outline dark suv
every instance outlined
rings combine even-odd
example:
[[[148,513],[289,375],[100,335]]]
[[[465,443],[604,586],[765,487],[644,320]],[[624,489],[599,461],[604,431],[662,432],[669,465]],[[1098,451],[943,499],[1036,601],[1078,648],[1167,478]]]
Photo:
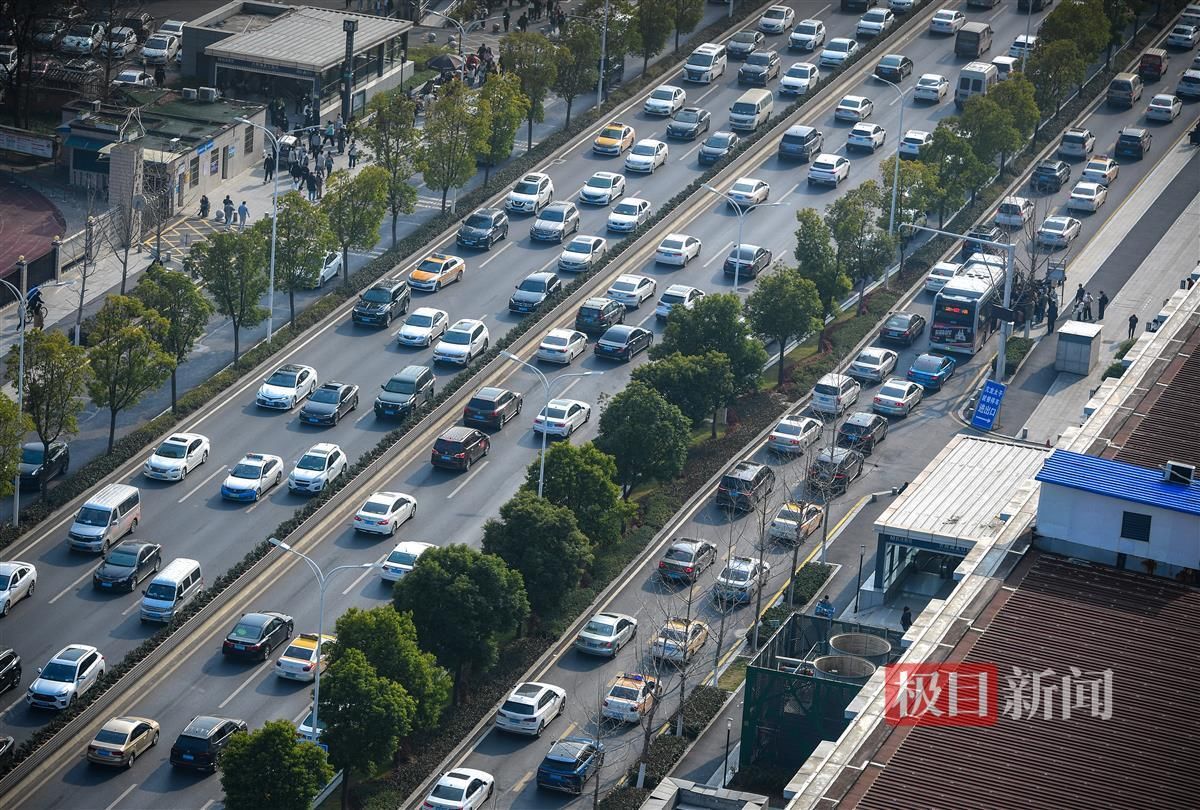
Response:
[[[503,210],[498,208],[484,208],[476,211],[466,218],[457,233],[456,242],[461,246],[478,248],[486,250],[490,249],[494,243],[507,237],[509,228],[509,217]]]
[[[961,248],[960,258],[964,261],[976,253],[1003,254],[1002,249],[989,244],[985,244],[980,241],[989,242],[1001,242],[1003,234],[1000,228],[994,225],[980,225],[968,231]]]
[[[381,326],[388,326],[395,317],[408,311],[411,294],[407,281],[403,279],[392,279],[378,282],[363,293],[352,311],[353,323]]]
[[[740,511],[749,511],[755,508],[759,502],[767,497],[773,490],[776,478],[774,471],[766,465],[750,460],[742,460],[730,471],[724,475],[718,487],[716,502],[718,506]]]
[[[197,716],[188,724],[172,746],[169,759],[172,766],[193,768],[200,770],[216,771],[220,753],[235,733],[245,733],[248,728],[245,721],[238,719],[221,718],[209,716]]]
[[[560,291],[562,287],[561,279],[555,274],[550,272],[536,272],[528,276],[516,287],[516,291],[511,295],[508,305],[509,312],[524,315],[535,311],[546,299]]]
[[[844,493],[850,483],[862,475],[866,463],[863,454],[855,450],[842,447],[821,449],[814,463],[810,466],[806,484],[810,492],[821,496]]]
[[[1055,193],[1065,184],[1070,180],[1070,166],[1062,160],[1044,160],[1036,167],[1031,178],[1031,186],[1034,190]]]
[[[1148,151],[1151,145],[1152,135],[1147,129],[1139,127],[1125,127],[1120,131],[1115,148],[1115,156],[1120,157],[1132,157],[1140,160]]]
[[[435,379],[432,370],[422,365],[410,365],[391,377],[387,382],[381,386],[382,392],[377,397],[374,403],[374,411],[377,418],[389,418],[402,419],[407,417],[420,405],[433,400],[435,393]]]
[[[485,434],[474,428],[456,426],[448,429],[436,440],[431,453],[431,462],[433,466],[468,471],[473,463],[487,455],[490,449],[490,440]]]
[[[877,443],[883,441],[887,434],[889,425],[888,420],[881,415],[870,412],[856,412],[847,417],[838,430],[837,441],[840,446],[856,450],[864,454],[870,454]]]
[[[589,298],[580,306],[575,319],[575,328],[593,336],[601,334],[614,325],[624,323],[626,311],[624,306],[620,303],[606,298]]]
[[[477,391],[464,408],[464,423],[499,428],[519,414],[523,404],[523,398],[521,394],[500,387],[483,387]]]

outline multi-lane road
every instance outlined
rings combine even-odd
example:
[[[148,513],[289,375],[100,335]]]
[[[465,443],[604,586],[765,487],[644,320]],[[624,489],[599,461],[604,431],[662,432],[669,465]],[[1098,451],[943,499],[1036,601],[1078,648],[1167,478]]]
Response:
[[[430,351],[399,350],[387,331],[356,328],[346,320],[315,332],[289,351],[287,359],[315,366],[323,379],[343,379],[362,385],[363,406],[355,417],[325,431],[300,426],[294,414],[258,411],[252,402],[258,379],[230,391],[222,402],[187,423],[187,428],[213,437],[210,462],[177,485],[155,484],[127,471],[125,477],[142,487],[145,505],[137,536],[163,542],[166,559],[184,555],[200,560],[210,581],[263,537],[302,501],[280,490],[251,508],[221,502],[218,489],[226,471],[246,450],[276,453],[290,465],[315,441],[337,441],[352,458],[374,445],[391,424],[379,424],[368,407],[377,385],[405,364],[432,362]],[[316,606],[309,572],[290,558],[277,562],[269,585],[237,597],[191,634],[170,661],[117,701],[113,712],[143,714],[160,719],[168,743],[194,714],[215,713],[244,718],[253,725],[275,717],[297,718],[305,712],[308,688],[279,682],[267,667],[232,664],[221,659],[218,643],[238,613],[255,608],[293,613],[299,631],[315,630]],[[526,395],[530,408],[493,438],[492,455],[465,475],[431,470],[425,431],[417,433],[370,486],[405,491],[419,498],[421,515],[402,529],[400,538],[478,544],[481,524],[513,493],[538,444],[529,424],[542,397],[534,376],[513,365],[490,375]],[[38,595],[4,619],[2,641],[21,652],[29,674],[65,643],[87,641],[115,661],[150,633],[138,623],[136,596],[114,597],[91,592],[90,573],[96,561],[67,552],[61,520],[14,547],[10,556],[39,565]],[[200,807],[220,796],[218,781],[173,772],[163,746],[124,775],[91,773],[74,750],[55,755],[15,799],[36,807],[81,806],[80,790],[87,790],[86,805],[104,807]],[[795,210],[803,205],[822,208],[855,183],[878,175],[880,160],[895,149],[899,110],[892,89],[867,79],[844,90],[876,99],[875,121],[888,129],[887,145],[873,156],[852,156],[851,182],[835,192],[807,188],[804,167],[778,161],[770,138],[749,173],[772,183],[771,200],[786,205],[755,211],[746,221],[745,241],[763,244],[780,256],[790,255]],[[482,317],[495,338],[516,321],[505,307],[513,285],[530,272],[553,268],[559,249],[527,239],[528,219],[514,218],[511,237],[486,254],[467,253],[468,279],[434,294],[415,294],[414,305],[436,306],[456,317]],[[961,369],[956,382],[897,426],[872,458],[872,471],[832,510],[834,522],[875,477],[908,481],[958,426],[943,416],[978,368],[974,362]],[[716,198],[710,204],[689,207],[671,227],[704,239],[702,257],[684,270],[653,267],[647,245],[610,272],[643,272],[665,285],[684,282],[714,293],[732,288],[719,265],[738,231],[736,220]],[[501,804],[529,806],[541,803],[529,778],[545,746],[488,735],[468,761],[497,775]],[[324,565],[378,560],[391,544],[355,537],[348,519],[366,491],[339,500],[298,542]],[[566,716],[548,730],[554,737],[589,723],[588,701],[615,671],[632,666],[633,648],[612,664],[580,659],[568,652],[543,678],[562,685],[574,696]],[[652,177],[629,177],[629,193],[660,203],[699,175],[694,144],[672,144],[669,162]],[[1106,208],[1085,220],[1082,240],[1090,237],[1196,114],[1190,105],[1178,122],[1157,128],[1149,160],[1124,166]],[[613,608],[641,615],[643,643],[667,611],[679,610],[679,598],[663,594],[644,571],[614,597]],[[953,58],[952,39],[932,36],[920,25],[885,50],[900,50],[916,62],[916,74],[939,71],[953,80],[963,61]],[[597,170],[619,170],[617,160],[592,156],[589,138],[571,146],[545,167],[564,199]],[[576,380],[566,395],[592,403],[625,383],[631,370],[587,357],[573,365],[606,374]],[[329,591],[329,617],[351,606],[383,603],[391,593],[375,574],[365,574]],[[709,87],[687,86],[689,102],[711,109],[718,127],[739,91],[733,62],[724,79]],[[825,130],[827,148],[842,151],[847,127],[832,120],[839,94],[808,104],[797,119]],[[1141,120],[1142,107],[1129,111],[1096,110],[1087,121],[1105,150],[1121,126]],[[721,545],[729,538],[724,515],[705,504],[678,533],[704,535]],[[1026,17],[1007,7],[973,17],[991,20],[999,53],[1026,28]],[[19,692],[9,692],[14,704],[4,712],[4,732],[24,737],[46,719],[25,707]],[[917,105],[906,99],[905,127],[932,130],[939,118],[953,113],[953,104]],[[798,17],[823,17],[833,36],[850,34],[856,19],[815,3],[798,3]],[[644,137],[662,135],[666,122],[634,113],[622,117]],[[603,234],[607,210],[583,209],[583,233]],[[634,754],[633,733],[612,737],[613,765]],[[799,463],[780,467],[780,481],[795,484],[803,475]],[[743,550],[753,541],[744,518],[731,531]],[[719,620],[702,596],[693,608],[715,627]],[[1048,211],[1061,207],[1070,187],[1045,198]],[[630,317],[656,329],[650,306]],[[745,626],[745,610],[733,613],[731,626]],[[620,767],[606,767],[605,780],[618,776]],[[899,367],[906,368],[914,353],[904,352]],[[577,438],[593,436],[596,419]],[[1160,86],[1174,87],[1175,73]]]

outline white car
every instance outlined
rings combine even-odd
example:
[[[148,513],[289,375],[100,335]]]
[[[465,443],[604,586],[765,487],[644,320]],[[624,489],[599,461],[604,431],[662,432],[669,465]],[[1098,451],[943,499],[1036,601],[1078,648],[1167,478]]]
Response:
[[[328,663],[329,645],[336,641],[336,637],[328,634],[320,635],[313,633],[300,633],[292,640],[277,660],[275,672],[278,677],[285,679],[311,683],[315,681],[318,668],[323,672]]]
[[[360,533],[393,535],[402,524],[416,515],[417,509],[417,500],[410,495],[398,492],[382,491],[371,494],[356,513],[353,519],[353,529]]]
[[[962,11],[945,9],[937,11],[930,21],[929,30],[934,33],[945,34],[954,34],[964,26],[968,19]]]
[[[624,163],[624,167],[626,171],[653,173],[659,166],[664,165],[668,155],[668,145],[664,142],[652,139],[644,139],[637,142],[626,156]]]
[[[207,460],[210,452],[210,440],[201,434],[180,433],[171,435],[160,444],[143,465],[143,475],[148,478],[167,481],[176,481],[183,480],[187,474]]]
[[[432,345],[435,338],[442,338],[449,326],[448,313],[439,309],[428,307],[419,307],[410,313],[396,335],[399,345],[419,347],[428,347]]]
[[[850,168],[850,161],[845,157],[830,153],[822,153],[814,157],[810,163],[807,179],[808,185],[822,184],[837,187],[841,181],[847,179]]]
[[[1181,24],[1175,26],[1168,35],[1166,40],[1166,44],[1171,47],[1189,50],[1196,47],[1200,39],[1200,27],[1193,25]]]
[[[792,64],[780,79],[778,90],[781,94],[805,95],[815,89],[820,84],[820,76],[818,67],[812,63],[804,62],[798,62]]]
[[[826,30],[823,22],[816,19],[805,19],[796,24],[789,36],[789,48],[811,52],[822,46],[826,39]]]
[[[701,241],[685,234],[677,233],[667,234],[660,243],[655,252],[655,263],[673,265],[683,267],[699,255],[702,247]]]
[[[620,303],[628,309],[638,309],[640,305],[654,296],[657,286],[654,280],[645,276],[633,274],[623,274],[617,278],[605,293],[605,297]]]
[[[174,59],[180,48],[180,39],[176,36],[160,32],[148,37],[141,50],[142,61],[146,64],[166,64]]]
[[[895,15],[889,9],[875,8],[867,11],[859,20],[856,27],[856,36],[863,37],[873,37],[883,34],[895,23]]]
[[[566,692],[560,687],[548,684],[535,682],[524,682],[517,685],[497,711],[496,725],[498,729],[512,733],[526,734],[540,737],[547,725],[564,711],[566,704]]]
[[[820,53],[819,64],[824,67],[839,67],[855,55],[859,49],[858,43],[853,39],[837,37],[828,41],[825,47]]]
[[[475,319],[460,319],[447,330],[434,348],[434,361],[453,363],[465,366],[477,355],[486,351],[490,343],[490,336],[487,327],[482,321]]]
[[[591,406],[581,401],[570,399],[557,398],[549,401],[535,417],[533,425],[534,432],[568,437],[590,420]]]
[[[1004,198],[1000,204],[994,217],[995,224],[1002,227],[1015,228],[1022,228],[1033,217],[1035,209],[1033,201],[1027,198],[1019,196],[1009,196]]]
[[[657,320],[666,320],[677,305],[686,309],[692,309],[697,301],[706,295],[702,290],[687,285],[675,284],[668,287],[660,298],[656,307],[655,313]]]
[[[327,252],[325,259],[312,288],[317,289],[321,288],[328,281],[336,279],[341,272],[343,259],[341,251],[336,250]]]
[[[1086,181],[1080,181],[1075,185],[1067,202],[1067,210],[1079,210],[1091,212],[1097,211],[1107,200],[1107,187],[1097,183]]]
[[[1065,159],[1085,159],[1091,155],[1094,150],[1096,139],[1095,135],[1089,129],[1081,127],[1072,127],[1064,133],[1057,150],[1058,156]]]
[[[623,175],[605,171],[598,171],[593,174],[579,191],[578,198],[581,203],[606,206],[624,195],[626,185],[626,181]]]
[[[748,603],[756,592],[764,586],[770,577],[770,565],[759,558],[735,556],[730,558],[726,565],[716,577],[713,587],[713,596],[719,601],[735,603]]]
[[[872,409],[881,415],[906,417],[922,400],[924,389],[921,385],[903,378],[889,378],[876,392],[872,401]]]
[[[112,81],[112,85],[119,87],[123,86],[128,87],[151,87],[155,86],[155,80],[151,74],[139,69],[127,69],[121,71]]]
[[[521,178],[509,193],[505,201],[505,208],[510,211],[535,213],[550,203],[554,194],[553,181],[546,173],[532,172]]]
[[[34,565],[20,561],[0,562],[0,616],[7,616],[12,607],[20,600],[32,596],[35,589],[37,577],[37,571]]]
[[[647,200],[631,197],[625,197],[613,207],[607,220],[607,229],[619,232],[631,232],[643,224],[649,219],[651,212],[651,205]]]
[[[434,544],[416,541],[403,541],[395,546],[382,563],[380,571],[381,579],[391,582],[396,582],[409,572],[413,570],[420,556],[430,549],[437,548]]]
[[[104,674],[106,667],[105,659],[96,647],[80,644],[70,644],[52,657],[46,665],[38,670],[38,676],[28,687],[26,701],[30,706],[49,709],[66,709],[73,705],[77,699],[91,689]]]
[[[547,205],[538,215],[530,229],[530,238],[536,241],[543,241],[562,242],[566,235],[577,232],[580,226],[580,220],[579,211],[573,203],[560,201]]]
[[[615,657],[622,647],[636,636],[638,622],[636,618],[627,614],[603,612],[595,615],[583,628],[574,641],[575,649],[583,653]]]
[[[464,768],[457,768],[442,775],[422,804],[422,810],[481,810],[494,791],[494,778],[491,774],[474,769]]]
[[[104,34],[104,26],[100,23],[79,22],[72,25],[60,41],[58,46],[60,51],[67,54],[85,55],[90,54],[97,49]]]
[[[752,206],[764,204],[769,199],[770,186],[767,182],[753,177],[741,177],[736,180],[728,190],[727,205],[731,208],[739,208],[744,211]]]
[[[793,9],[787,6],[775,5],[768,8],[760,18],[757,25],[758,30],[766,34],[781,34],[794,24],[795,18],[795,13]]]
[[[346,470],[348,463],[347,456],[338,445],[331,443],[317,443],[310,448],[297,462],[288,479],[288,489],[292,492],[319,493]]]
[[[1014,58],[1026,58],[1032,55],[1039,39],[1037,35],[1033,34],[1023,34],[1017,36],[1010,47],[1007,55]]]
[[[939,291],[952,279],[957,276],[962,266],[953,262],[937,262],[931,269],[925,280],[924,289],[929,292],[934,293]]]
[[[932,142],[932,134],[926,131],[911,129],[906,132],[901,141],[898,151],[901,158],[919,159],[922,151]]]
[[[1173,94],[1157,94],[1150,101],[1145,114],[1147,120],[1152,120],[1172,122],[1182,113],[1182,100]]]
[[[557,266],[560,271],[569,272],[582,272],[590,269],[607,252],[607,240],[603,237],[587,235],[577,235],[568,243],[559,257]]]
[[[1081,229],[1081,224],[1080,220],[1067,216],[1053,216],[1047,218],[1037,232],[1037,242],[1042,245],[1053,247],[1065,247],[1073,240],[1079,236]]]
[[[873,113],[873,103],[869,98],[853,95],[849,95],[842,98],[835,110],[835,119],[856,122],[865,121]]]
[[[908,13],[913,9],[916,0],[889,0],[888,5],[889,9],[898,14]]]
[[[1081,175],[1081,179],[1086,180],[1108,186],[1119,176],[1120,165],[1113,159],[1106,156],[1101,156],[1090,159]]]
[[[180,38],[182,37],[183,29],[187,22],[178,20],[165,20],[158,28],[156,33],[170,35]]]
[[[235,466],[224,480],[221,487],[221,496],[227,500],[246,501],[257,501],[269,490],[283,481],[283,461],[279,456],[261,453],[247,453]]]
[[[943,75],[931,73],[922,75],[917,81],[913,91],[914,100],[921,100],[939,103],[947,97],[950,86],[949,80]]]
[[[819,420],[811,417],[793,416],[785,416],[777,424],[770,434],[768,440],[768,446],[774,451],[789,454],[801,454],[820,439],[823,423]]]
[[[537,359],[546,362],[569,364],[577,357],[583,354],[587,348],[587,336],[582,332],[573,329],[557,328],[551,330],[541,341],[536,353]]]
[[[260,387],[256,396],[257,407],[285,410],[290,410],[302,400],[312,394],[318,386],[317,370],[308,366],[296,364],[284,364],[268,377]]]
[[[877,347],[867,347],[862,350],[847,368],[846,374],[851,377],[864,382],[879,382],[895,370],[898,360],[897,352],[889,349]]]
[[[846,146],[847,152],[854,148],[873,152],[883,145],[886,135],[886,130],[877,124],[871,123],[859,123],[854,125],[848,134]]]
[[[686,102],[686,93],[682,88],[669,85],[660,85],[652,91],[643,104],[643,112],[648,115],[669,116],[682,109]]]

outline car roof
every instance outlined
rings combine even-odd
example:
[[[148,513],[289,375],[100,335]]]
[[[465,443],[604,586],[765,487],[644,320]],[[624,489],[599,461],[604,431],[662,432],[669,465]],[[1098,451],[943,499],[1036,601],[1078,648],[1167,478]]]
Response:
[[[72,644],[62,649],[59,653],[54,656],[52,660],[74,663],[82,659],[86,655],[97,650],[95,647],[86,645]]]
[[[671,284],[664,293],[670,293],[678,295],[685,295],[696,289],[688,285],[680,284]]]
[[[494,387],[488,386],[479,389],[473,396],[477,398],[494,400],[497,399],[506,393],[508,393],[507,390],[499,387]]]
[[[417,364],[413,364],[405,367],[394,375],[392,379],[398,379],[410,381],[415,379],[428,370],[426,366]]]
[[[870,412],[861,411],[850,414],[845,420],[844,424],[864,425],[869,425],[882,418],[875,414]]]
[[[573,763],[577,761],[581,754],[589,748],[594,746],[594,742],[590,738],[582,737],[566,737],[553,743],[545,758],[549,760]]]
[[[10,574],[20,567],[28,567],[30,564],[17,561],[8,561],[4,562],[0,562],[0,575]]]
[[[306,452],[306,454],[328,455],[340,449],[335,443],[323,442],[312,445]]]
[[[737,462],[733,468],[729,470],[726,474],[731,476],[740,477],[753,477],[754,474],[765,465],[748,459],[744,459]]]
[[[525,277],[524,281],[536,280],[545,282],[549,282],[553,279],[557,278],[557,274],[550,272],[534,272]]]
[[[197,716],[186,726],[182,733],[182,735],[200,737],[208,737],[215,731],[218,726],[228,721],[228,718],[223,718],[212,716]]]
[[[266,613],[252,612],[241,615],[243,616],[239,619],[239,624],[245,624],[253,626],[262,626],[266,624],[276,617]]]
[[[102,730],[113,731],[127,735],[130,733],[138,722],[142,722],[141,718],[117,717],[109,719],[102,727]]]
[[[438,438],[442,440],[451,441],[464,441],[478,433],[478,430],[464,426],[452,426],[444,431]]]
[[[452,331],[470,331],[483,322],[476,319],[463,318],[457,321],[449,328]]]
[[[632,325],[624,324],[618,324],[610,327],[604,334],[601,339],[608,339],[611,337],[629,337],[637,327]]]

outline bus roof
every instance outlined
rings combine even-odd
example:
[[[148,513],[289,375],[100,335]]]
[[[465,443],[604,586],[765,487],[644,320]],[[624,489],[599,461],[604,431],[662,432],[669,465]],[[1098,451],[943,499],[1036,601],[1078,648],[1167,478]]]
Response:
[[[995,291],[996,285],[995,280],[987,277],[975,276],[957,276],[952,279],[937,293],[937,297],[975,300],[982,298]]]

